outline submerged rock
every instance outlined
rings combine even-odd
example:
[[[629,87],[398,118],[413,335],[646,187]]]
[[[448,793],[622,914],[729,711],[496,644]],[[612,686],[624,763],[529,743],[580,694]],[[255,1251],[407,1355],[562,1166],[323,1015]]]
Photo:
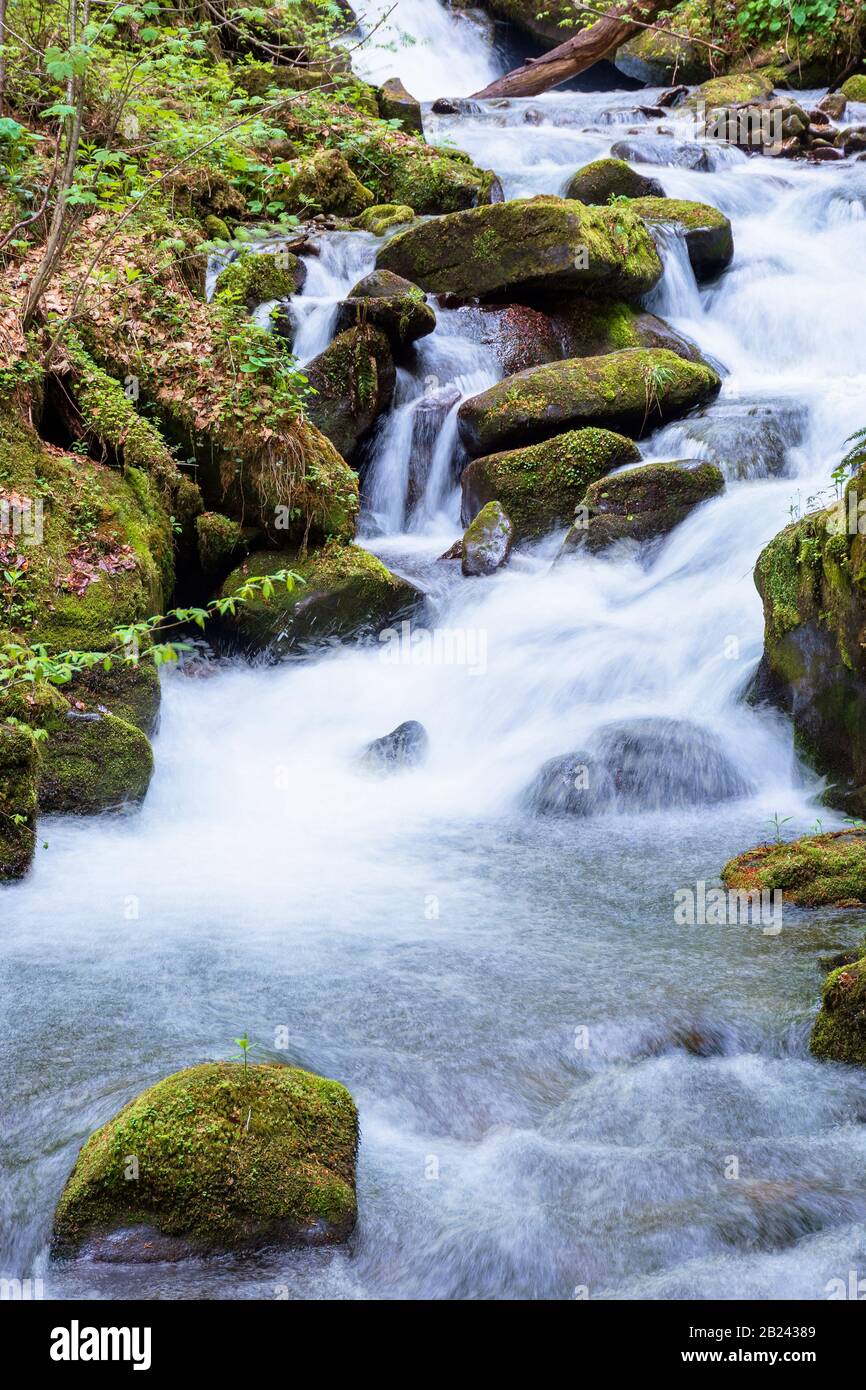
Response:
[[[371,770],[389,773],[416,766],[426,758],[429,748],[429,737],[423,725],[416,721],[406,721],[388,734],[375,740],[368,745],[362,757],[363,765]]]
[[[174,1074],[140,1094],[84,1144],[63,1192],[54,1217],[52,1251],[57,1258],[80,1254],[99,1261],[150,1262],[275,1243],[331,1244],[345,1240],[356,1223],[355,1166],[358,1137],[357,1111],[348,1091],[341,1084],[289,1066],[209,1063]],[[135,1180],[128,1174],[134,1158]]]
[[[532,539],[570,522],[577,506],[590,484],[613,469],[640,460],[640,451],[629,438],[605,430],[589,428],[565,433],[551,440],[523,449],[508,451],[477,459],[466,468],[462,476],[462,514],[465,522],[471,522],[488,503],[497,502],[504,508],[513,525],[516,539]]]
[[[394,237],[379,253],[378,265],[408,279],[429,292],[474,298],[517,291],[547,294],[570,290],[636,300],[649,291],[661,277],[661,265],[654,243],[643,222],[625,208],[590,208],[582,203],[550,197],[537,197],[478,208],[430,220]]]
[[[458,414],[460,437],[471,456],[534,442],[580,426],[595,425],[639,436],[707,401],[719,391],[720,379],[709,365],[687,361],[670,351],[633,349],[591,358],[572,359],[522,371],[462,403]]]
[[[807,417],[807,408],[799,401],[775,400],[771,402],[725,397],[667,430],[655,440],[658,449],[680,450],[684,444],[697,444],[702,458],[717,465],[728,479],[747,479],[785,476],[788,470],[788,451],[802,443]]]
[[[514,538],[514,526],[499,501],[491,501],[484,506],[467,528],[462,541],[462,572],[467,577],[489,575],[508,561]]]
[[[675,226],[684,238],[693,270],[698,281],[713,278],[726,269],[733,259],[734,246],[731,222],[722,213],[710,205],[662,197],[641,197],[634,200],[631,207],[650,224]]]
[[[688,721],[657,717],[648,717],[604,725],[587,741],[586,750],[552,759],[544,765],[526,794],[530,804],[537,813],[586,816],[610,811],[625,812],[668,809],[709,804],[747,794],[752,789],[729,760],[719,739],[712,732]]]
[[[414,608],[423,599],[419,590],[387,569],[374,555],[356,545],[331,542],[320,550],[303,553],[291,552],[256,552],[228,577],[221,591],[225,597],[236,593],[249,578],[289,569],[303,580],[288,591],[280,584],[269,601],[255,600],[239,606],[234,615],[225,619],[246,645],[255,650],[267,650],[279,656],[317,640],[349,637],[376,631]]]
[[[377,270],[365,277],[354,286],[346,300],[340,305],[337,321],[337,333],[356,325],[370,325],[382,330],[387,336],[393,351],[398,352],[416,340],[435,331],[436,317],[432,308],[427,304],[424,292],[410,282],[388,271]]]
[[[349,463],[381,414],[388,409],[394,394],[396,375],[389,339],[381,329],[373,325],[357,324],[339,334],[325,350],[308,365],[307,377],[316,394],[311,397],[306,408],[312,424],[336,447],[343,459]]]
[[[646,541],[667,534],[682,522],[695,508],[724,490],[725,484],[721,471],[712,464],[687,461],[670,463],[652,463],[596,481],[588,489],[580,505],[581,518],[569,532],[564,543],[566,551],[582,547],[596,554],[620,540]]]
[[[866,958],[861,958],[855,963],[843,966],[830,973],[823,986],[821,1009],[814,1023],[810,1040],[812,1054],[823,1060],[866,1066]]]
[[[616,159],[633,163],[676,167],[700,171],[709,171],[712,166],[710,156],[705,146],[695,141],[679,141],[670,136],[647,135],[631,137],[616,143],[611,147],[611,156]]]
[[[633,170],[625,160],[607,157],[597,160],[583,167],[574,174],[568,184],[564,196],[590,205],[606,205],[613,196],[630,198],[651,197],[665,197],[664,190],[660,183]]]
[[[866,830],[852,829],[802,837],[794,841],[763,844],[732,859],[722,868],[721,879],[728,888],[748,891],[780,888],[788,900],[802,907],[839,906],[866,906]]]

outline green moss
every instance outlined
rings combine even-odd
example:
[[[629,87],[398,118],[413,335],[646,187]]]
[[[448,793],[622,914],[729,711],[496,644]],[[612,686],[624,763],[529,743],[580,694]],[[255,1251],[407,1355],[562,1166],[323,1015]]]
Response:
[[[705,363],[688,361],[667,350],[629,349],[597,357],[575,358],[525,369],[463,403],[458,414],[461,438],[473,456],[528,442],[583,425],[598,425],[637,436],[711,398],[721,385],[715,371]]]
[[[376,557],[360,547],[333,542],[319,550],[308,552],[256,552],[227,578],[222,593],[233,595],[251,575],[268,575],[287,568],[300,576],[302,581],[289,592],[280,587],[268,603],[253,601],[239,608],[231,624],[243,640],[258,649],[268,648],[280,653],[322,638],[346,638],[384,625],[419,602],[419,593],[413,586],[392,573]]]
[[[54,1214],[54,1254],[72,1254],[86,1238],[119,1229],[144,1227],[176,1239],[192,1250],[231,1249],[272,1240],[342,1241],[356,1224],[355,1165],[358,1135],[357,1111],[347,1090],[337,1083],[288,1066],[210,1063],[176,1073],[142,1093],[85,1143]],[[131,1155],[137,1160],[138,1178],[127,1179]]]
[[[481,207],[428,221],[394,237],[379,253],[378,265],[416,283],[429,292],[477,297],[518,289],[555,293],[565,290],[637,300],[660,279],[661,266],[654,243],[642,220],[625,207],[591,208],[579,202],[540,197]]]
[[[239,523],[233,519],[214,512],[205,512],[196,519],[197,546],[200,564],[205,575],[211,577],[225,573],[243,543],[243,532]]]
[[[230,298],[233,302],[242,303],[250,313],[258,306],[272,300],[286,300],[296,293],[303,280],[303,265],[297,257],[283,250],[275,253],[252,253],[244,250],[217,277],[215,291]]]
[[[811,1052],[819,1059],[866,1066],[866,958],[834,970],[826,979],[822,992],[822,1006],[813,1026],[810,1042]]]
[[[0,722],[0,882],[21,877],[28,871],[34,854],[40,748],[32,732],[28,729]]]
[[[477,459],[463,473],[464,516],[473,516],[491,501],[501,502],[514,526],[516,537],[522,539],[537,537],[571,521],[576,507],[590,484],[613,469],[640,460],[640,452],[631,440],[605,430],[590,428],[562,434],[546,442]]]
[[[571,549],[585,546],[593,553],[600,552],[616,541],[623,539],[645,541],[667,534],[683,521],[695,507],[722,492],[725,485],[723,473],[714,464],[689,462],[646,464],[595,482],[587,490],[581,504],[586,513],[566,537],[565,546]]]
[[[96,814],[143,800],[153,772],[153,757],[149,742],[141,730],[113,715],[86,715],[73,711],[51,728],[44,749],[39,788],[40,809],[47,812],[75,814]]]
[[[709,109],[756,101],[770,96],[773,89],[771,79],[764,73],[754,71],[733,74],[708,80],[693,90],[689,98],[689,104],[694,106],[701,102]]]
[[[412,207],[399,204],[380,204],[368,208],[354,219],[354,226],[378,236],[383,236],[392,228],[410,223],[415,220],[415,213]]]
[[[314,393],[308,406],[308,413],[313,423],[338,450],[344,459],[351,461],[363,439],[393,398],[395,371],[388,336],[373,324],[358,324],[341,332],[307,368],[307,376]]]
[[[730,228],[729,220],[717,209],[707,204],[664,197],[639,197],[632,200],[630,208],[648,221],[680,225],[688,230],[724,228]]]
[[[301,162],[279,187],[278,192],[288,211],[301,214],[325,212],[345,217],[355,217],[377,201],[375,196],[355,175],[343,155],[334,150],[322,150]]]
[[[804,837],[795,841],[761,845],[731,860],[724,866],[721,876],[726,887],[744,891],[780,889],[787,899],[800,906],[810,907],[833,906],[866,906],[866,832],[855,829]]]
[[[857,75],[848,79],[841,87],[841,93],[850,101],[866,103],[866,75]]]
[[[584,166],[573,176],[567,187],[565,197],[592,205],[604,205],[613,197],[636,198],[663,194],[663,190],[658,182],[632,169],[626,161],[610,157],[605,157]]]

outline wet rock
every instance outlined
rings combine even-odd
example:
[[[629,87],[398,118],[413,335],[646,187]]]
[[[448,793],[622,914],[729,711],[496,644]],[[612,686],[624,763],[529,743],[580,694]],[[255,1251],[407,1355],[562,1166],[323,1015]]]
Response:
[[[721,876],[726,886],[735,890],[777,888],[783,891],[786,899],[803,907],[848,906],[866,906],[866,832],[855,829],[802,837],[797,840],[763,844],[732,859],[724,866]]]
[[[409,473],[407,491],[407,503],[410,516],[423,495],[429,478],[441,430],[447,417],[460,400],[461,392],[456,385],[450,383],[442,386],[428,388],[415,407],[412,420],[412,438],[409,462]]]
[[[596,357],[631,348],[666,349],[690,361],[702,361],[699,349],[659,317],[615,301],[600,301],[570,297],[568,302],[549,312],[549,320],[559,339],[559,359],[577,357]]]
[[[385,80],[377,94],[377,102],[380,115],[385,120],[400,120],[405,131],[423,135],[423,121],[420,103],[409,93],[399,78],[395,77]]]
[[[568,524],[574,516],[575,508],[591,483],[621,465],[637,461],[641,458],[637,446],[626,437],[604,430],[593,428],[560,434],[557,438],[523,449],[508,451],[477,459],[465,469],[461,479],[463,521],[470,523],[489,502],[499,502],[512,522],[516,539],[531,539]]]
[[[684,442],[698,445],[701,457],[717,465],[728,479],[747,479],[786,476],[788,451],[802,443],[808,412],[799,402],[782,400],[771,402],[724,398],[661,434],[657,443],[661,449],[680,449]]]
[[[415,220],[415,213],[412,207],[401,204],[377,204],[368,208],[352,221],[355,226],[376,236],[385,236],[387,232],[399,227],[406,227]]]
[[[564,543],[564,550],[586,549],[591,553],[599,553],[619,540],[645,541],[666,535],[682,522],[695,508],[724,490],[724,477],[718,468],[708,463],[681,462],[647,464],[596,482],[589,487],[579,507],[580,519],[569,532]]]
[[[312,212],[330,213],[342,217],[355,217],[377,201],[375,196],[355,175],[343,155],[334,150],[321,150],[309,158],[301,161],[294,172],[288,175],[275,189],[285,204],[287,211],[307,216]]]
[[[699,282],[712,279],[726,269],[733,259],[734,245],[731,224],[727,217],[710,205],[666,198],[636,198],[631,207],[651,225],[674,226],[685,239],[691,265]]]
[[[633,163],[675,167],[708,172],[713,166],[707,148],[695,141],[679,141],[672,137],[647,134],[618,142],[611,147],[611,156],[616,159]]]
[[[640,437],[666,419],[676,418],[717,394],[721,380],[707,364],[686,361],[670,351],[631,349],[599,357],[571,359],[522,371],[463,403],[458,413],[460,436],[471,457],[515,446],[520,447],[576,427],[594,425]]]
[[[657,180],[646,177],[633,170],[623,159],[603,158],[584,166],[569,181],[564,196],[590,205],[606,205],[612,196],[632,198],[665,196],[663,187]]]
[[[653,240],[642,221],[625,208],[590,208],[578,202],[549,197],[520,199],[433,219],[394,237],[379,253],[378,266],[393,271],[432,293],[475,298],[514,292],[518,298],[524,293],[558,294],[565,290],[636,300],[649,291],[660,279],[661,265]]]
[[[514,538],[514,526],[499,501],[491,501],[484,506],[468,527],[462,540],[462,572],[467,577],[489,575],[508,562]]]
[[[426,758],[429,748],[429,737],[423,725],[417,721],[406,721],[390,733],[371,742],[364,751],[362,762],[370,770],[387,773],[392,773],[419,765]]]
[[[586,816],[611,812],[629,812],[711,804],[747,794],[750,788],[731,763],[714,733],[689,722],[658,717],[632,720],[605,726],[594,734],[584,750],[547,761],[526,793],[529,804],[537,814]]]
[[[150,743],[141,730],[114,715],[69,710],[65,718],[52,726],[44,746],[39,781],[39,809],[50,813],[91,815],[139,803],[144,799],[153,773],[154,763]]]
[[[854,963],[842,966],[829,974],[822,989],[822,1005],[813,1027],[810,1042],[811,1052],[820,1059],[866,1066],[866,957]]]
[[[840,121],[844,117],[847,107],[847,97],[841,92],[828,93],[818,101],[817,108],[835,121]]]
[[[25,876],[34,856],[40,747],[31,729],[0,722],[0,882]]]
[[[698,83],[707,79],[711,74],[707,50],[683,37],[655,28],[642,32],[617,49],[614,59],[615,66],[628,77],[634,78],[651,86],[658,86],[679,79],[688,84]]]
[[[689,88],[684,83],[667,89],[659,96],[658,101],[659,106],[670,109],[679,106],[684,101],[688,94]]]
[[[374,633],[401,616],[409,614],[423,598],[413,585],[391,572],[376,557],[360,547],[333,542],[318,550],[306,552],[255,552],[227,578],[222,590],[224,597],[234,595],[251,576],[266,576],[286,569],[298,575],[300,580],[290,590],[279,584],[270,600],[252,600],[240,606],[224,621],[248,649],[281,656],[317,641],[349,638]]]
[[[436,318],[433,309],[427,304],[424,292],[410,282],[388,271],[376,270],[357,283],[340,306],[337,321],[337,332],[342,331],[356,324],[367,324],[382,330],[387,336],[393,351],[398,352],[413,342],[435,330]]]
[[[524,305],[465,305],[458,309],[462,333],[474,341],[491,349],[503,371],[509,375],[530,367],[558,360],[563,356],[561,336],[548,314]]]
[[[208,1063],[176,1073],[140,1094],[84,1144],[61,1197],[54,1218],[52,1253],[56,1256],[145,1262],[242,1249],[268,1244],[333,1244],[345,1240],[356,1223],[355,1165],[358,1139],[358,1114],[349,1092],[340,1084],[288,1066]],[[139,1161],[136,1181],[127,1180],[131,1154]]]
[[[842,149],[846,157],[866,151],[866,127],[857,127],[848,129],[841,133],[840,138]]]
[[[848,101],[860,103],[866,103],[866,75],[860,74],[849,78],[841,85],[841,94]]]
[[[359,324],[339,334],[325,350],[308,365],[307,377],[315,393],[308,402],[307,413],[312,422],[338,450],[343,459],[350,462],[380,415],[389,408],[394,393],[396,374],[390,344],[387,335],[374,325]]]

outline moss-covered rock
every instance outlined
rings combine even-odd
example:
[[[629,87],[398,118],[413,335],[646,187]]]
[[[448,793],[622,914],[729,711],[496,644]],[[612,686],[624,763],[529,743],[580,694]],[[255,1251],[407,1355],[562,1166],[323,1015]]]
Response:
[[[841,87],[841,93],[848,101],[852,101],[866,103],[866,75],[856,75],[848,79]]]
[[[514,537],[514,527],[502,505],[495,500],[482,507],[464,533],[461,553],[463,574],[468,577],[489,575],[506,563],[510,554]]]
[[[606,205],[612,197],[638,198],[643,197],[664,197],[664,189],[660,183],[633,170],[626,161],[614,158],[601,158],[581,168],[569,181],[564,195],[567,199],[579,201],[589,205]]]
[[[410,224],[416,219],[413,207],[399,204],[378,204],[368,208],[352,221],[359,230],[367,231],[377,236],[384,236],[393,229]]]
[[[115,662],[108,671],[100,665],[78,673],[70,690],[76,708],[89,713],[108,713],[133,726],[149,737],[155,732],[158,722],[161,696],[159,674],[154,662],[145,654],[135,663]]]
[[[334,150],[322,150],[301,162],[277,189],[279,196],[285,204],[287,211],[299,214],[331,213],[343,217],[355,217],[376,202],[376,197],[355,175],[343,155]]]
[[[318,640],[350,637],[374,632],[417,605],[422,595],[411,584],[395,575],[374,556],[360,547],[333,542],[320,550],[307,552],[256,552],[228,577],[222,591],[226,597],[236,592],[251,575],[269,575],[286,568],[301,577],[290,592],[280,586],[270,602],[252,601],[239,607],[230,624],[243,643],[256,650],[269,650],[279,655]]]
[[[228,571],[244,545],[243,527],[236,520],[215,512],[204,512],[196,520],[197,550],[202,573],[211,580],[222,576]]]
[[[286,300],[303,288],[306,272],[303,262],[291,252],[281,249],[280,251],[256,253],[244,250],[218,275],[214,292],[228,296],[233,302],[242,303],[249,313],[261,304],[274,300]]]
[[[398,352],[419,338],[433,332],[436,326],[436,317],[421,289],[389,271],[376,270],[360,281],[341,305],[337,321],[338,332],[355,325],[366,324],[380,329],[387,335],[393,351]]]
[[[690,361],[701,361],[699,349],[675,330],[665,321],[651,314],[620,302],[569,297],[565,303],[550,310],[549,317],[559,339],[560,348],[559,357],[594,357],[632,348],[666,349]]]
[[[727,861],[720,876],[726,887],[740,891],[781,890],[787,900],[804,907],[842,906],[866,906],[866,831],[854,829],[803,837],[794,841],[763,844]]]
[[[0,726],[0,882],[21,877],[28,872],[34,854],[40,750],[33,732],[29,728],[4,722]]]
[[[310,399],[308,410],[311,420],[347,461],[351,462],[358,448],[382,412],[388,408],[393,397],[396,375],[389,341],[384,332],[371,324],[357,324],[338,335],[325,351],[308,365],[307,376],[315,394]]]
[[[458,413],[460,436],[472,456],[524,445],[582,425],[598,425],[637,437],[709,399],[720,389],[720,379],[708,364],[687,361],[670,351],[632,349],[591,358],[578,358],[532,368],[508,378],[462,404]]]
[[[44,747],[39,786],[39,808],[46,812],[91,815],[141,802],[146,794],[153,771],[153,755],[147,737],[136,727],[113,715],[68,710],[64,719],[52,723]]]
[[[477,459],[465,469],[461,480],[463,520],[470,523],[492,502],[498,502],[510,518],[516,539],[535,538],[571,521],[577,506],[590,484],[613,469],[640,460],[638,447],[628,438],[600,429],[589,428],[562,434],[551,440],[523,449],[504,452]]]
[[[711,79],[696,87],[687,100],[692,108],[702,103],[709,109],[733,106],[739,103],[753,102],[770,96],[773,89],[772,76],[758,71],[752,71],[731,74]]]
[[[634,300],[647,293],[660,279],[661,265],[654,243],[643,222],[624,207],[590,208],[583,203],[541,196],[485,207],[428,221],[394,237],[379,253],[378,265],[405,277],[431,293],[479,297],[512,293],[558,293],[568,290]]]
[[[703,82],[711,76],[709,57],[710,50],[681,33],[678,16],[671,23],[677,33],[668,33],[661,27],[643,30],[616,51],[615,65],[624,74],[652,86],[663,86],[674,82],[691,84]]]
[[[52,1248],[55,1256],[86,1255],[147,1261],[275,1243],[331,1244],[345,1239],[356,1223],[355,1166],[358,1137],[358,1115],[349,1092],[340,1084],[288,1066],[210,1063],[176,1073],[143,1092],[85,1142],[55,1212]]]
[[[822,1005],[811,1032],[810,1047],[813,1055],[822,1060],[866,1066],[866,956],[855,962],[832,971],[825,981],[822,991]]]
[[[723,473],[712,464],[687,462],[647,464],[596,482],[589,487],[581,503],[579,520],[569,532],[564,543],[566,549],[586,548],[592,553],[598,553],[620,539],[644,541],[667,534],[683,521],[696,506],[722,492],[725,485]]]
[[[866,814],[866,655],[861,639],[866,626],[866,537],[859,532],[858,499],[866,495],[863,473],[854,476],[840,505],[807,516],[783,529],[759,555],[754,577],[764,605],[765,648],[757,689],[790,713],[802,753],[832,780],[825,799],[860,816]]]
[[[386,80],[378,91],[378,111],[384,120],[400,120],[404,130],[423,135],[423,121],[420,103],[409,93],[399,78],[395,77]]]
[[[731,223],[722,213],[710,205],[667,198],[641,197],[634,200],[630,207],[651,225],[656,224],[676,227],[685,240],[692,267],[698,280],[711,279],[724,271],[733,259],[734,247]]]

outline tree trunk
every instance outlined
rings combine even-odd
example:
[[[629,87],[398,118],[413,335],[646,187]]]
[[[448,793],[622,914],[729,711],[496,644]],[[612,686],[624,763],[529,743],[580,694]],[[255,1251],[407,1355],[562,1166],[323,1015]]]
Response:
[[[671,0],[622,0],[589,27],[540,58],[533,59],[473,95],[478,98],[534,96],[557,86],[603,59],[637,33],[660,12],[671,7]]]

